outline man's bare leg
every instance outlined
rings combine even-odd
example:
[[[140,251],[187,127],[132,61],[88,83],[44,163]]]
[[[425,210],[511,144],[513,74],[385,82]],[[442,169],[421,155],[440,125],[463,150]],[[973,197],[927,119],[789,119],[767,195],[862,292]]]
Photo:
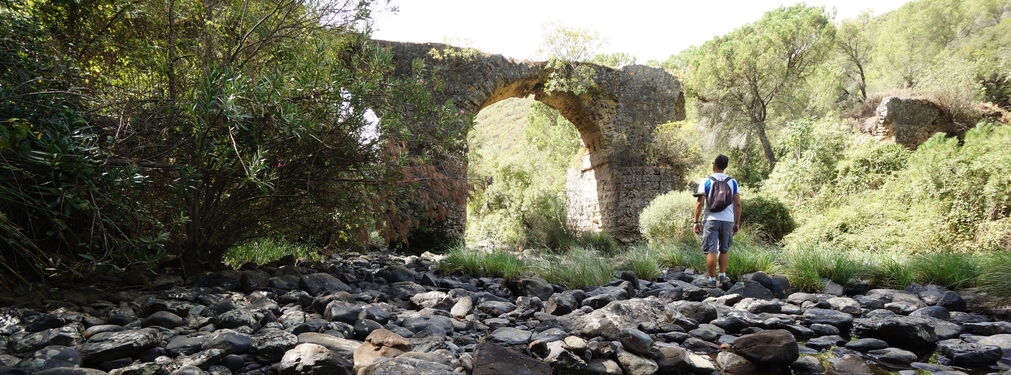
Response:
[[[721,273],[726,273],[727,269],[728,259],[728,252],[721,252],[718,259],[719,271]],[[715,271],[710,266],[710,272],[709,272],[711,276],[715,276]],[[712,253],[707,255],[713,255]]]
[[[706,253],[706,261],[708,276],[712,278],[715,278],[717,274],[717,269],[718,265],[721,269],[725,269],[726,265],[725,264],[725,253],[719,255],[711,253]]]

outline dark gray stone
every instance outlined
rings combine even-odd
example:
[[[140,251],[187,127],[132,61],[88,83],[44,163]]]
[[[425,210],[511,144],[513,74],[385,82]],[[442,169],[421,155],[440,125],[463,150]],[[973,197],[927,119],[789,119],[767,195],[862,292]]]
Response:
[[[787,365],[793,362],[799,357],[798,346],[797,342],[792,334],[785,330],[770,330],[752,334],[744,335],[735,339],[733,347],[733,352],[759,365]]]

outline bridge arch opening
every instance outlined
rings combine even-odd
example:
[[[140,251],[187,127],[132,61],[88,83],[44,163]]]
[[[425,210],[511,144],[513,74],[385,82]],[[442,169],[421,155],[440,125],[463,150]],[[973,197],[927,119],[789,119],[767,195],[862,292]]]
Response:
[[[467,172],[473,188],[468,200],[465,238],[469,246],[560,248],[571,238],[585,232],[599,232],[605,230],[598,197],[598,188],[607,184],[598,184],[597,178],[608,176],[607,165],[594,167],[594,161],[603,144],[600,127],[586,118],[575,117],[571,105],[567,116],[555,107],[564,101],[550,101],[533,94],[522,96],[523,91],[514,91],[506,95],[493,95],[481,105],[472,128],[468,133]]]

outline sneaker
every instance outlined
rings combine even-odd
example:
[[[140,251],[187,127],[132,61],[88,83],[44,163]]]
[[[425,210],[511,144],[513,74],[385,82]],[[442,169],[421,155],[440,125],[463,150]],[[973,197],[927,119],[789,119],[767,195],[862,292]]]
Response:
[[[721,286],[728,285],[732,284],[731,283],[731,280],[728,276],[724,275],[719,275],[718,277],[718,281]]]

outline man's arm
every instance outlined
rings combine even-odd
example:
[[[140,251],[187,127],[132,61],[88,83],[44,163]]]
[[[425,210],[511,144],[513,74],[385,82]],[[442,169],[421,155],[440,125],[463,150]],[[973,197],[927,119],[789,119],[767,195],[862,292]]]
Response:
[[[697,234],[701,232],[701,226],[699,222],[700,216],[705,200],[705,195],[699,195],[698,198],[697,203],[694,209],[693,222],[693,231]]]
[[[734,213],[735,219],[734,217],[733,233],[735,234],[738,232],[741,221],[742,209],[742,205],[739,193],[733,196],[734,201],[733,203],[734,209]]]

